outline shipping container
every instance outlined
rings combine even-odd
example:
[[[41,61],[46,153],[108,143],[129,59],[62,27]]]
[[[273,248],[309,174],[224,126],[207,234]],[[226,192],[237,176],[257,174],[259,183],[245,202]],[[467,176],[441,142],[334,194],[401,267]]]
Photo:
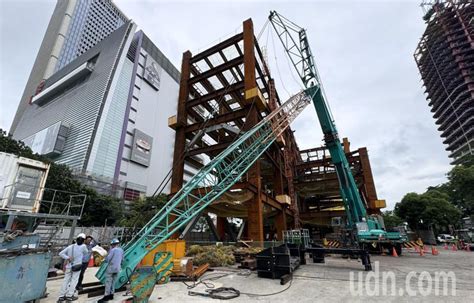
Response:
[[[38,212],[46,181],[47,176],[49,171],[50,165],[40,161],[18,156],[11,154],[0,152],[0,208],[7,209],[34,212]]]

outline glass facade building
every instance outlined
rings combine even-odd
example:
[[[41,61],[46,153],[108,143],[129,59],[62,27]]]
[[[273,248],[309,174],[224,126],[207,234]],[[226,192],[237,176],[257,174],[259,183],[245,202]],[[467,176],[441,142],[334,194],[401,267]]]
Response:
[[[34,63],[24,90],[12,124],[9,131],[15,136],[16,129],[21,120],[33,96],[43,87],[44,81],[48,79],[71,62],[83,54],[126,23],[128,19],[115,5],[111,0],[58,0]]]
[[[121,26],[127,21],[127,17],[110,1],[106,0],[81,0],[76,3],[65,41],[62,47],[55,69],[57,71],[88,50],[106,37],[112,32]]]

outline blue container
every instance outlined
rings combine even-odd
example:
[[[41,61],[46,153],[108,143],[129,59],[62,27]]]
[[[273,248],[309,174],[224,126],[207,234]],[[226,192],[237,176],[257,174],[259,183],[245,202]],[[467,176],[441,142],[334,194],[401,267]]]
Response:
[[[0,303],[20,303],[41,298],[44,294],[46,289],[46,284],[49,266],[52,257],[52,253],[46,249],[21,249],[17,250],[0,251]]]

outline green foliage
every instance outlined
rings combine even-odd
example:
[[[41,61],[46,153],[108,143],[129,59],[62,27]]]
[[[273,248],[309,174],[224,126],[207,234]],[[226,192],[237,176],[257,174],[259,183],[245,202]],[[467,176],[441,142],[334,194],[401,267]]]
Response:
[[[79,181],[74,178],[70,169],[65,165],[61,164],[51,163],[50,169],[48,175],[45,187],[48,188],[59,190],[72,192],[79,193],[83,191],[84,187]]]
[[[384,220],[385,226],[387,230],[391,229],[400,225],[404,222],[403,219],[402,219],[396,215],[393,211],[384,211],[382,215]]]
[[[447,186],[449,196],[450,196],[452,203],[462,210],[464,216],[471,216],[474,211],[474,165],[468,166],[460,165],[452,169],[448,174],[449,186]]]
[[[105,226],[118,225],[123,217],[123,202],[119,199],[112,197],[98,194],[95,190],[84,186],[83,189],[83,193],[87,193],[87,197],[82,218],[80,224],[86,226]]]
[[[459,164],[465,167],[470,167],[474,166],[474,155],[467,155],[463,157],[461,163]]]
[[[168,199],[167,195],[161,194],[154,197],[150,197],[142,198],[138,199],[133,202],[132,207],[126,218],[121,221],[121,226],[136,227],[142,228],[147,222],[151,220],[154,215],[165,205]]]
[[[74,193],[79,193],[87,195],[82,218],[78,223],[83,226],[92,226],[113,225],[119,222],[123,216],[123,209],[122,202],[118,199],[108,196],[98,194],[95,190],[84,185],[74,178],[72,171],[65,165],[53,163],[47,158],[37,154],[33,154],[32,150],[22,142],[14,140],[11,135],[0,129],[0,151],[38,160],[51,164],[47,180],[46,181],[45,188]],[[56,192],[55,201],[68,201],[69,195]],[[53,191],[45,191],[43,200],[53,200]],[[58,205],[52,208],[57,211],[61,211],[61,207]],[[44,207],[39,211],[45,211]],[[61,195],[65,196],[62,199]]]
[[[0,128],[0,152],[11,153],[19,156],[26,157],[33,159],[44,161],[44,158],[37,154],[34,154],[31,149],[22,142],[21,141],[17,141],[13,138],[11,134],[7,134],[7,132]]]
[[[405,195],[401,202],[396,204],[394,212],[398,217],[405,219],[411,228],[415,229],[432,227],[436,229],[442,229],[450,225],[458,225],[461,217],[461,213],[449,200],[449,195],[437,189],[430,189],[423,194],[409,193]]]
[[[461,216],[472,216],[474,209],[474,156],[469,156],[464,158],[462,164],[456,166],[447,174],[449,182],[436,186],[429,187],[426,192],[422,194],[410,193],[406,194],[401,202],[397,203],[395,207],[394,213],[401,218],[408,222],[411,228],[415,229],[420,228],[434,227],[435,229],[444,228],[450,225],[458,226],[460,223]]]

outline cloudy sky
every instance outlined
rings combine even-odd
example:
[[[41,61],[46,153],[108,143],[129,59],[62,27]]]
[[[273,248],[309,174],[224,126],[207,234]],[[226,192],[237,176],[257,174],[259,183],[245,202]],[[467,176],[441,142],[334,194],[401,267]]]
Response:
[[[386,200],[390,208],[408,192],[422,192],[429,186],[444,182],[446,173],[449,169],[449,160],[424,97],[419,75],[413,57],[413,53],[425,26],[418,0],[300,1],[171,1],[115,0],[117,4],[127,16],[135,21],[176,66],[180,67],[182,53],[188,49],[194,54],[241,30],[243,20],[252,17],[256,34],[261,31],[271,10],[275,10],[306,29],[341,138],[348,137],[352,148],[367,146],[379,197]],[[0,93],[0,128],[8,130],[56,2],[55,0],[0,0]],[[278,92],[285,98],[298,91],[300,87],[274,34],[265,28],[258,43],[267,48],[271,71],[276,80]],[[319,125],[313,108],[307,108],[293,125],[300,148],[316,147],[323,143]]]

